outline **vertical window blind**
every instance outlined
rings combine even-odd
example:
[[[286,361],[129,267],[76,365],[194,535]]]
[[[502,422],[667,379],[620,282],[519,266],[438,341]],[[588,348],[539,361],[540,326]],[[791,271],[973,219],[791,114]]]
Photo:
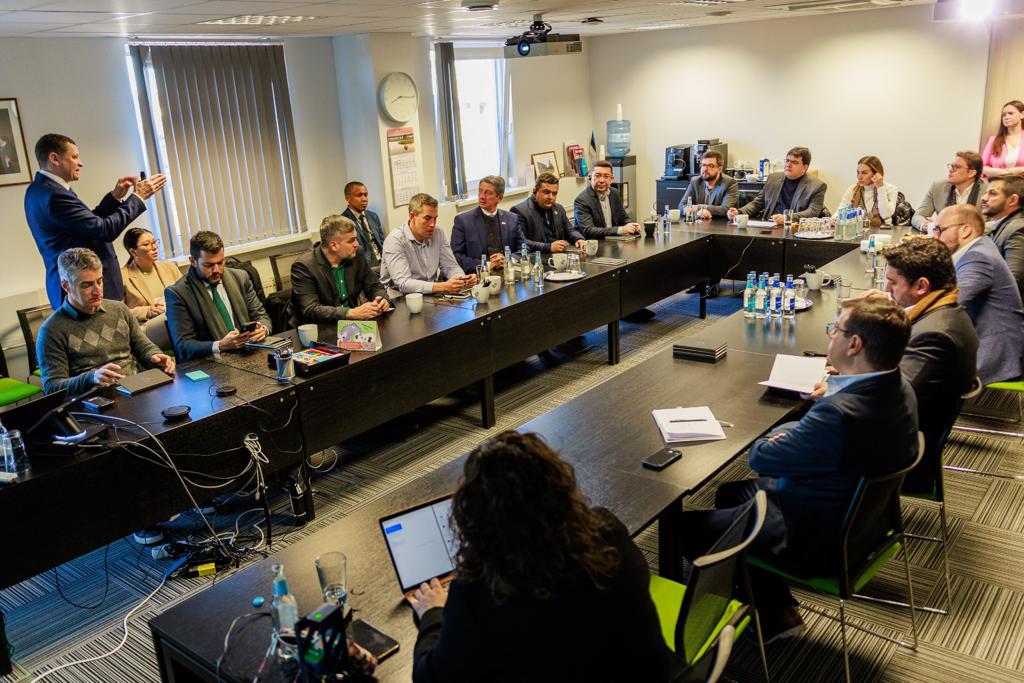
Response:
[[[240,245],[306,231],[295,138],[282,45],[137,43],[129,46],[136,101],[149,168],[168,174],[169,190],[159,194],[158,220],[165,258],[187,254],[190,237],[200,230],[212,230],[220,234],[226,245]]]

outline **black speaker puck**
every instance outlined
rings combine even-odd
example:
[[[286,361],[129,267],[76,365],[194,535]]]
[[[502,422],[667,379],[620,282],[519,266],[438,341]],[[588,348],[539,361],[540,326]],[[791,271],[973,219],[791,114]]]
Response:
[[[232,385],[218,385],[215,390],[216,396],[221,397],[227,397],[235,395],[237,392],[237,388]]]
[[[180,420],[186,418],[190,413],[190,407],[186,405],[179,405],[177,406],[171,406],[166,408],[161,411],[162,416],[168,421]]]

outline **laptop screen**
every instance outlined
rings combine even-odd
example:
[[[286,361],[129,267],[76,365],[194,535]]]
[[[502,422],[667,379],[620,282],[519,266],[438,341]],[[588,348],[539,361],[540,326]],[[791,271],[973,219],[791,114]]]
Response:
[[[448,521],[453,498],[447,497],[440,500],[432,501],[381,519],[380,526],[404,593],[431,579],[445,576],[454,570],[455,557],[458,550],[457,539]]]

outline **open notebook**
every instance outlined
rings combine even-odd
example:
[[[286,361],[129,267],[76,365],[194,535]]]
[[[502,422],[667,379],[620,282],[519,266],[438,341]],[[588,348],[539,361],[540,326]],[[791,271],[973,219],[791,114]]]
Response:
[[[707,406],[685,408],[679,407],[668,409],[655,409],[652,413],[664,441],[668,443],[720,440],[727,438],[721,425]]]

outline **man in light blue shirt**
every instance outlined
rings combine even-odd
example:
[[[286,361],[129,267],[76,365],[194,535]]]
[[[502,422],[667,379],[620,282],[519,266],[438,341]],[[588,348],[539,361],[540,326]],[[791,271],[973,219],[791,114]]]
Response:
[[[420,293],[425,294],[443,293],[454,294],[476,283],[476,274],[467,275],[457,261],[447,238],[443,232],[436,230],[438,201],[424,192],[413,196],[409,203],[409,222],[400,229],[391,231],[384,240],[381,264],[380,280],[388,289],[390,294]],[[437,274],[439,270],[445,281],[437,281]]]

